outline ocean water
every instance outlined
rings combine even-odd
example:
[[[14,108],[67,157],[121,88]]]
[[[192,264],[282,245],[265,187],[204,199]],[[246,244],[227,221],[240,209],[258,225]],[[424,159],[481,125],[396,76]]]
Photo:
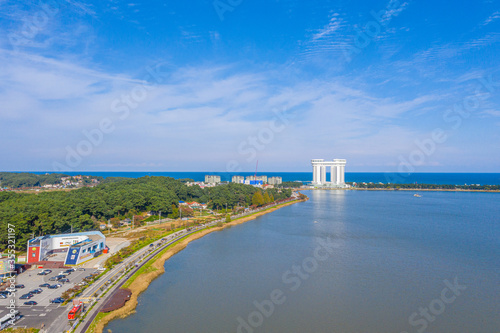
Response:
[[[365,172],[345,172],[345,180],[348,182],[367,182],[398,183],[402,184],[407,183],[436,184],[443,184],[460,185],[469,184],[496,185],[500,184],[500,173],[417,173],[405,174],[401,173]],[[196,181],[204,181],[205,174],[211,174],[220,175],[222,181],[231,181],[232,175],[240,175],[244,176],[255,175],[251,172],[242,172],[237,174],[210,172],[95,172],[77,171],[75,172],[64,172],[65,174],[74,175],[90,175],[106,177],[122,177],[137,178],[145,176],[166,176],[178,179],[185,178],[190,178]],[[258,175],[277,176],[281,176],[284,181],[297,181],[310,182],[312,179],[312,172],[259,172]],[[34,172],[40,174],[42,174],[46,172]],[[327,173],[327,180],[329,180],[329,173]]]
[[[105,329],[117,333],[140,332],[268,332],[408,333],[417,332],[438,333],[461,332],[492,333],[500,331],[500,193],[425,192],[419,199],[409,192],[387,191],[332,191],[303,191],[310,197],[309,201],[292,205],[238,226],[212,233],[192,243],[165,263],[165,273],[151,283],[148,289],[140,295],[137,312],[126,318],[113,321]]]

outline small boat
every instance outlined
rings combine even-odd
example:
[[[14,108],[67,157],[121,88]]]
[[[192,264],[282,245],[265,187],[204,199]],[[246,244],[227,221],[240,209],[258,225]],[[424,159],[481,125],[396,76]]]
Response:
[[[418,194],[414,194],[414,197],[422,197],[422,196]]]

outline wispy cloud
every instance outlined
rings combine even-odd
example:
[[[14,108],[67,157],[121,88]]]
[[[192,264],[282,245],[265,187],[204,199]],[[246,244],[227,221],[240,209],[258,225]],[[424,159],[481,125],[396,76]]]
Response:
[[[493,13],[482,23],[482,26],[485,26],[495,21],[500,18],[500,11],[497,11]]]

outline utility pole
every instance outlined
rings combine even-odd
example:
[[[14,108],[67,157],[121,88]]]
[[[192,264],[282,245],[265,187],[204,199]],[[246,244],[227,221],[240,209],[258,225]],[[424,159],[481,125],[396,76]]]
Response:
[[[161,224],[161,209],[159,212],[159,224]]]

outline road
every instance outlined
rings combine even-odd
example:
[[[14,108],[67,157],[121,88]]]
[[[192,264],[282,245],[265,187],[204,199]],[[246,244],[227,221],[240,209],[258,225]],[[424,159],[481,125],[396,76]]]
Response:
[[[189,232],[185,229],[174,233],[165,237],[166,241],[160,240],[153,242],[154,246],[152,251],[150,246],[144,247],[125,259],[101,277],[85,290],[80,298],[90,298],[103,286],[109,289],[104,297],[95,299],[97,303],[86,316],[82,323],[78,327],[74,332],[82,333],[86,331],[99,311],[116,289],[120,288],[128,279],[131,276],[152,258],[167,247],[173,244],[179,240],[202,229],[215,225],[219,222],[224,222],[226,219],[221,219],[190,228]],[[70,323],[67,318],[67,314],[71,308],[73,304],[68,304],[63,311],[44,332],[53,333],[64,333],[71,329]],[[125,277],[113,286],[109,287],[109,280],[116,280],[116,278],[122,277],[128,265],[133,265],[137,263],[139,267],[135,267],[128,272]],[[237,219],[278,205],[274,204],[269,206],[250,211],[245,212],[232,217],[232,219]]]

